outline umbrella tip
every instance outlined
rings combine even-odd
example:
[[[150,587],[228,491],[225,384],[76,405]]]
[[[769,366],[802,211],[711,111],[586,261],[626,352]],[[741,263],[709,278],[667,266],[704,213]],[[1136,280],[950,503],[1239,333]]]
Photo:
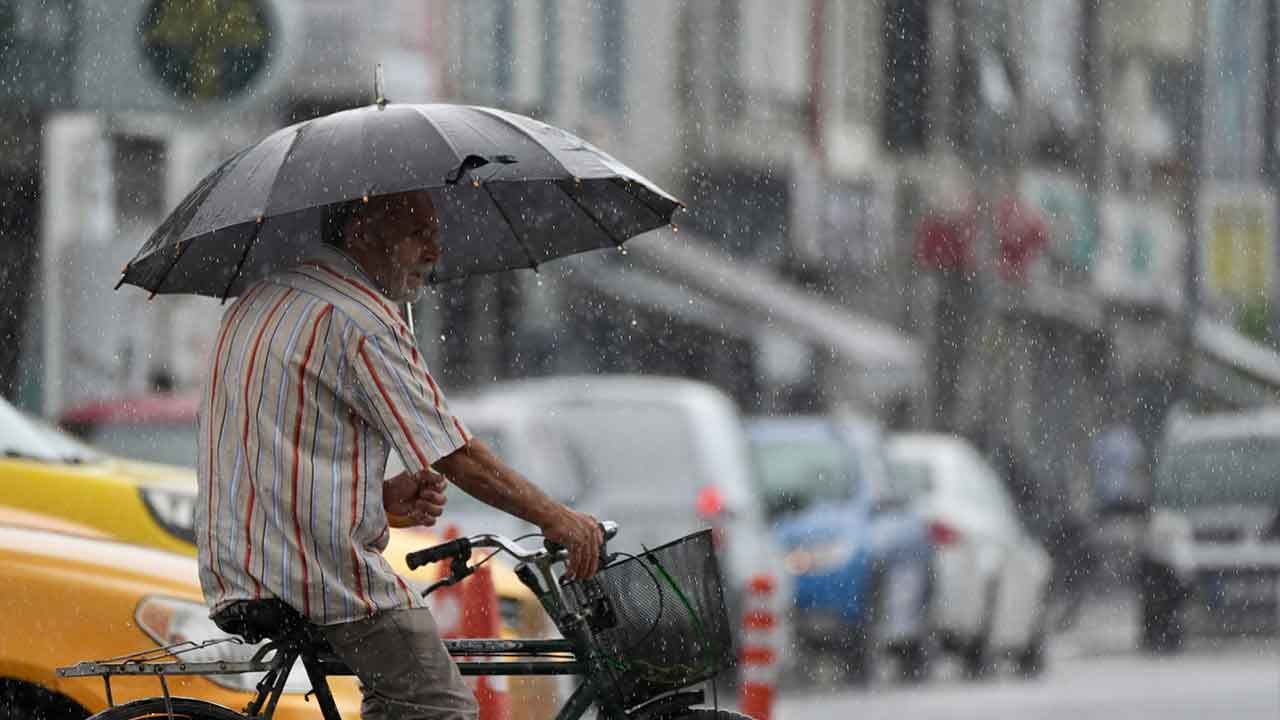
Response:
[[[385,96],[384,77],[382,64],[378,63],[375,67],[374,78],[374,87],[375,103],[381,111],[389,102]]]

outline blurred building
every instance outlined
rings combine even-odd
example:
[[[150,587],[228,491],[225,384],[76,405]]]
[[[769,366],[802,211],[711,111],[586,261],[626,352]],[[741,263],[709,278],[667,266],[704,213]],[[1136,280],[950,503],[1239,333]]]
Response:
[[[1082,504],[1087,442],[1106,417],[1127,416],[1151,443],[1174,401],[1231,407],[1277,398],[1280,363],[1262,340],[1273,334],[1275,148],[1263,128],[1275,125],[1276,2],[1265,0],[862,0],[654,2],[638,5],[607,0],[455,3],[451,75],[460,100],[506,105],[575,130],[676,192],[691,205],[677,236],[637,241],[627,257],[586,262],[566,286],[526,279],[459,294],[465,307],[446,308],[451,328],[478,317],[489,346],[457,334],[457,360],[478,352],[490,359],[445,365],[486,369],[469,379],[570,369],[670,371],[712,379],[756,411],[793,411],[853,404],[884,414],[892,422],[960,431],[1030,467],[1050,509]]]
[[[170,297],[152,304],[135,288],[112,291],[121,268],[165,215],[203,175],[236,150],[281,125],[371,101],[374,66],[382,64],[396,100],[425,101],[440,97],[447,15],[442,2],[379,0],[357,4],[320,0],[223,0],[211,4],[176,0],[124,0],[108,3],[79,0],[6,0],[0,3],[0,53],[5,69],[0,91],[6,100],[0,121],[6,128],[0,225],[1,315],[0,390],[52,416],[75,402],[145,391],[155,384],[189,387],[200,381],[221,309],[215,300]]]
[[[392,101],[446,100],[498,105],[566,126],[686,200],[678,232],[657,232],[615,252],[550,263],[540,274],[517,273],[439,288],[418,309],[424,352],[455,389],[497,378],[565,372],[646,371],[705,378],[727,389],[753,412],[799,412],[854,405],[898,425],[955,429],[1022,461],[1053,507],[1077,505],[1088,441],[1105,416],[1126,414],[1150,443],[1172,402],[1227,408],[1280,399],[1276,290],[1275,187],[1280,166],[1277,77],[1278,0],[645,0],[375,0],[223,0],[212,5],[168,0],[0,0],[0,58],[4,59],[0,216],[0,389],[52,414],[73,401],[139,391],[155,380],[197,383],[219,308],[208,300],[168,298],[149,307],[137,290],[110,291],[118,269],[194,181],[234,149],[281,125],[368,102],[378,62]]]

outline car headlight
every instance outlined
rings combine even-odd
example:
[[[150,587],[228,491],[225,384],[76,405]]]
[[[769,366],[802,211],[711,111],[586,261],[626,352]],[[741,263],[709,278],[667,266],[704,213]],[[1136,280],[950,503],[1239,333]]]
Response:
[[[784,560],[784,565],[789,572],[794,575],[802,575],[825,571],[847,562],[852,555],[853,549],[851,544],[843,542],[832,542],[824,544],[800,547],[790,550]]]
[[[135,620],[138,626],[148,637],[161,646],[165,646],[186,642],[198,643],[227,635],[208,618],[208,608],[202,604],[181,599],[159,596],[147,596],[139,603],[135,611]],[[188,662],[242,662],[250,660],[262,645],[228,642],[182,653],[181,658]],[[204,676],[216,684],[231,690],[252,691],[265,673],[237,673]],[[283,692],[305,694],[312,689],[302,663],[298,660],[291,670]]]
[[[198,496],[192,491],[150,486],[145,486],[138,489],[151,517],[168,532],[178,538],[188,543],[195,544],[195,508]]]

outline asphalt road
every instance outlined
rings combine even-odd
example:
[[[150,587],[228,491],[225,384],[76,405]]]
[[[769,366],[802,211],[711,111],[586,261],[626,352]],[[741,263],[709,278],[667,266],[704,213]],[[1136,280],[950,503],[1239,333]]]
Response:
[[[1215,647],[1200,646],[1171,658],[1154,658],[1131,652],[1111,655],[1060,657],[1043,677],[1024,682],[1005,674],[990,680],[973,683],[945,677],[919,687],[880,685],[866,691],[805,692],[784,695],[776,707],[775,720],[816,720],[820,718],[842,718],[906,720],[938,718],[948,720],[1007,718],[1070,720],[1121,718],[1127,720],[1197,718],[1280,719],[1280,642],[1273,640],[1236,641]]]

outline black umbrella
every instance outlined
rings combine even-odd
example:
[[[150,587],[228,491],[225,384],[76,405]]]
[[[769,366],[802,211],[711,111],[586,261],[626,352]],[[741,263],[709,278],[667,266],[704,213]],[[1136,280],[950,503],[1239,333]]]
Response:
[[[158,293],[191,293],[225,298],[236,295],[257,279],[307,258],[321,242],[327,206],[388,194],[424,190],[431,193],[440,220],[443,254],[430,280],[437,282],[518,268],[534,268],[549,260],[587,250],[621,245],[627,238],[668,224],[680,202],[594,146],[565,131],[524,116],[489,108],[443,104],[413,105],[380,103],[303,122],[280,130],[230,158],[202,180],[157,229],[125,268],[121,281]]]

